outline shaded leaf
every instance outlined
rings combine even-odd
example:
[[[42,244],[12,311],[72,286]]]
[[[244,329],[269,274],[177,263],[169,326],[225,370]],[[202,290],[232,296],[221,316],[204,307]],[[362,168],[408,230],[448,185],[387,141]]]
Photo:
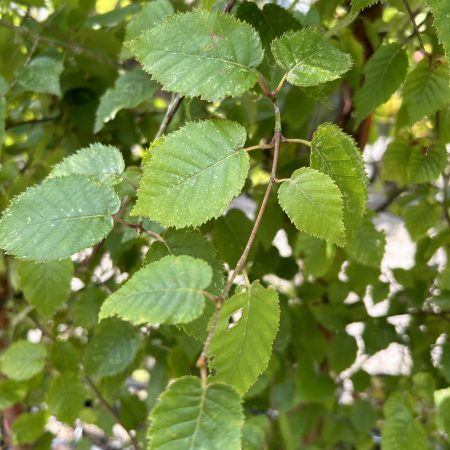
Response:
[[[107,90],[100,99],[100,102],[96,114],[94,129],[94,133],[100,131],[107,122],[114,119],[118,111],[122,109],[133,108],[137,106],[144,101],[151,98],[158,88],[158,85],[153,81],[140,69],[126,72],[119,77],[116,81],[114,87]],[[152,4],[151,2],[144,7]]]
[[[446,61],[442,60],[431,60],[424,58],[417,64],[416,68],[407,75],[403,90],[404,100],[410,121],[412,124],[427,115],[428,116],[445,107],[450,100],[450,70]]]
[[[449,26],[450,14],[450,3],[446,0],[427,0],[427,3],[431,9],[434,19],[434,26],[437,31],[438,37],[443,47],[448,58],[450,59],[450,30]]]
[[[102,321],[96,329],[94,335],[86,349],[85,358],[85,368],[87,375],[108,376],[114,375],[123,371],[132,363],[138,351],[140,342],[139,336],[130,324],[114,318]]]
[[[74,270],[73,262],[69,259],[58,261],[51,261],[40,263],[35,263],[28,261],[20,261],[18,270],[20,279],[20,283],[26,299],[46,318],[50,318],[69,297],[71,289],[71,282]]]
[[[380,46],[367,62],[364,69],[364,73],[365,77],[363,86],[356,91],[354,99],[356,114],[356,126],[379,106],[386,102],[402,84],[405,78],[408,66],[408,60],[406,52],[396,43],[389,44]]]
[[[21,339],[10,345],[0,358],[0,364],[1,370],[5,375],[14,380],[26,380],[33,377],[43,370],[47,353],[46,347],[42,344],[34,344],[28,341]]]

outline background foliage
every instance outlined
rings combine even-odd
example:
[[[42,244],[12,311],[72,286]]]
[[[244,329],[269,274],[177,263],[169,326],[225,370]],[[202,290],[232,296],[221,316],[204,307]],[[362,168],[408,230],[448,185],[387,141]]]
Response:
[[[449,0],[336,0],[260,2],[244,1],[19,0],[0,4],[0,206],[4,210],[0,223],[0,405],[2,416],[2,449],[113,448],[257,450],[264,449],[450,449],[450,267],[448,262],[450,238],[448,146],[450,142],[450,9]]]

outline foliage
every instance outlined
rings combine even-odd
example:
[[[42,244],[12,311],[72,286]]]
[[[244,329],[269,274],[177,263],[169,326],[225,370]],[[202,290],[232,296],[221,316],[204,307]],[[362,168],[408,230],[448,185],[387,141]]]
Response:
[[[446,0],[335,0],[295,1],[195,0],[89,0],[65,2],[57,0],[19,0],[0,4],[0,409],[2,413],[1,449],[46,449],[62,444],[74,449],[105,448],[220,450],[415,449],[450,449],[450,234],[448,149],[450,144],[450,3]],[[58,421],[74,431],[72,439],[56,433]]]

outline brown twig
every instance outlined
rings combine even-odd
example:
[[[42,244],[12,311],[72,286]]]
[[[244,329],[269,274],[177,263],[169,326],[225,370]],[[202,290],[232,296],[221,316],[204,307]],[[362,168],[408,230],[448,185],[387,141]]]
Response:
[[[420,48],[425,56],[430,57],[431,55],[426,51],[424,43],[421,34],[417,25],[415,21],[415,18],[411,8],[409,4],[408,0],[402,0],[411,22],[413,26],[414,32],[418,40]]]
[[[248,240],[243,252],[241,255],[222,292],[217,298],[215,311],[210,328],[201,353],[196,364],[200,371],[202,383],[206,385],[207,370],[206,368],[209,349],[218,324],[220,314],[224,301],[228,294],[232,286],[237,275],[242,271],[244,267],[262,221],[269,199],[272,188],[276,181],[276,175],[280,146],[282,137],[281,132],[281,121],[279,105],[275,97],[273,100],[275,119],[275,123],[274,134],[272,142],[274,147],[274,153],[272,163],[270,178],[260,207]]]

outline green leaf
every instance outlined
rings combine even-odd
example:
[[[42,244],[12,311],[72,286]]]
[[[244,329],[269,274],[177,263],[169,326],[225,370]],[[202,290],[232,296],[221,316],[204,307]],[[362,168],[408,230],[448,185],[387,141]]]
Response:
[[[149,263],[157,261],[163,257],[171,254],[175,256],[186,255],[203,260],[208,263],[212,270],[213,276],[210,284],[207,288],[208,292],[216,295],[220,294],[225,284],[223,263],[217,259],[216,251],[211,242],[197,230],[168,230],[164,235],[164,243],[157,241],[153,242],[149,250],[146,255],[145,262]],[[189,334],[203,342],[207,337],[209,321],[214,312],[215,308],[212,302],[207,302],[204,310],[200,317],[189,323],[182,325],[183,329]]]
[[[55,416],[60,420],[70,425],[74,423],[84,405],[86,393],[83,383],[79,379],[78,374],[68,372],[64,374],[56,376],[52,381],[48,389],[47,396],[47,402],[50,413]]]
[[[99,288],[92,287],[85,289],[78,294],[76,301],[73,306],[73,316],[75,324],[86,328],[90,328],[96,325],[98,321],[98,315],[102,304],[106,296],[104,292]]]
[[[212,270],[204,261],[183,255],[184,256],[167,256],[156,262],[148,265],[137,272],[117,291],[105,300],[100,311],[100,319],[111,316],[116,316],[136,324],[145,323],[149,324],[168,323],[173,324],[190,322],[200,316],[204,308],[204,298],[202,290],[208,287],[212,278]]]
[[[235,97],[250,89],[257,81],[259,76],[256,68],[264,58],[259,36],[251,26],[223,13],[210,13],[200,10],[192,12],[170,16],[161,24],[147,31],[130,43],[129,47],[145,70],[167,90],[176,92],[184,96],[194,97],[199,96],[204,100],[215,101],[227,96]]]
[[[336,48],[319,33],[308,29],[304,29],[296,32],[288,32],[279,38],[275,39],[272,44],[272,52],[276,61],[281,67],[287,71],[287,81],[294,85],[303,87],[314,86],[337,79],[351,68],[352,64],[352,60],[350,56]]]
[[[352,12],[355,13],[367,8],[380,2],[385,0],[351,0]]]
[[[25,396],[27,392],[27,389],[25,384],[12,379],[5,379],[0,381],[0,410],[3,410],[21,401]]]
[[[427,4],[431,9],[434,19],[434,27],[436,28],[438,37],[441,43],[448,58],[450,59],[450,30],[449,26],[450,14],[450,3],[446,0],[427,0]]]
[[[347,253],[353,261],[366,266],[375,268],[379,268],[385,252],[386,240],[385,234],[381,231],[377,231],[372,221],[372,214],[367,214],[359,228],[356,232],[354,237],[346,248]]]
[[[66,158],[61,162],[53,167],[48,178],[58,178],[73,175],[82,175],[94,181],[104,184],[113,185],[120,181],[119,177],[121,176],[125,168],[124,160],[120,151],[115,147],[96,143],[79,150],[74,154]]]
[[[336,252],[334,245],[330,244],[325,241],[299,232],[294,249],[294,253],[296,257],[302,257],[303,261],[303,269],[306,274],[310,274],[316,277],[321,277],[327,272],[333,262]]]
[[[61,95],[60,81],[59,80],[60,75],[64,69],[64,62],[59,58],[43,55],[39,55],[31,60],[29,64],[18,70],[17,77],[17,81],[24,89],[38,93],[46,93],[58,96]]]
[[[445,107],[450,100],[450,70],[446,61],[442,60],[431,60],[424,58],[417,64],[416,68],[407,75],[403,90],[405,104],[411,125],[425,116],[429,116],[439,110]]]
[[[12,429],[13,442],[17,444],[31,444],[36,441],[43,432],[48,419],[48,415],[46,411],[39,411],[37,412],[23,413],[14,421]]]
[[[401,185],[405,185],[411,183],[427,183],[438,178],[447,165],[447,152],[445,146],[438,144],[431,147],[425,143],[419,143],[411,142],[401,137],[397,137],[388,147],[383,157],[383,175],[386,180],[395,181]]]
[[[114,318],[110,318],[101,322],[97,328],[94,335],[86,349],[85,358],[85,370],[88,375],[96,375],[101,377],[115,375],[125,370],[133,361],[139,348],[140,341],[138,335],[130,324]]]
[[[62,373],[69,372],[76,372],[78,371],[80,355],[79,354],[79,350],[68,340],[55,340],[51,346],[50,351],[49,359],[51,366],[57,370]]]
[[[406,53],[399,44],[393,43],[380,46],[367,62],[364,69],[364,83],[362,87],[355,92],[354,101],[356,112],[356,126],[360,123],[372,112],[379,106],[386,102],[402,84],[405,78],[408,66],[408,59]]]
[[[144,4],[141,9],[131,20],[127,25],[125,35],[124,41],[129,41],[138,37],[142,32],[147,30],[162,22],[164,18],[174,12],[171,2],[168,0],[156,0],[154,1],[150,1]],[[122,51],[124,57],[131,57],[130,52],[125,46]]]
[[[429,448],[427,441],[427,436],[419,418],[415,419],[407,402],[401,392],[395,392],[388,399],[384,407],[385,423],[382,429],[381,446],[381,450],[396,450],[400,449],[417,450],[425,450]]]
[[[246,291],[236,294],[225,302],[220,312],[218,324],[209,349],[209,367],[215,372],[211,379],[213,382],[222,381],[232,385],[243,395],[256,381],[259,375],[266,369],[271,353],[272,345],[278,330],[280,315],[277,292],[273,289],[265,289],[257,280]],[[234,314],[241,313],[241,317],[236,321]]]
[[[278,194],[280,205],[299,230],[319,238],[327,240],[340,246],[345,245],[345,234],[343,220],[343,204],[342,195],[339,189],[330,177],[316,170],[308,168],[302,168],[295,171],[289,179],[282,183],[279,189]]]
[[[126,72],[117,79],[114,87],[107,90],[100,99],[99,106],[97,110],[94,128],[94,134],[102,129],[105,123],[113,119],[121,109],[134,108],[144,101],[150,99],[156,91],[158,86],[154,81],[150,80],[149,76],[139,69]]]
[[[0,155],[1,153],[2,147],[5,136],[5,127],[6,107],[6,101],[4,97],[0,97]]]
[[[249,167],[249,157],[247,152],[240,150],[245,143],[246,133],[243,127],[234,122],[222,120],[212,120],[200,122],[191,122],[181,129],[156,142],[150,149],[150,156],[145,164],[137,202],[132,214],[148,216],[166,226],[174,226],[180,228],[188,226],[198,226],[210,219],[221,215],[232,199],[240,193],[246,179]]]
[[[328,360],[330,369],[337,373],[341,372],[352,365],[356,358],[358,347],[355,338],[345,333],[336,333],[330,343],[328,351]]]
[[[444,388],[446,389],[441,389],[434,392],[434,401],[436,405],[437,409],[437,423],[440,429],[444,431],[448,436],[450,433],[450,388]]]
[[[51,261],[40,263],[36,263],[28,261],[20,261],[18,270],[20,281],[25,297],[37,310],[41,314],[46,318],[51,318],[56,311],[66,302],[69,297],[71,289],[71,281],[74,271],[73,262],[69,259],[58,261]]]
[[[66,258],[77,252],[95,244],[105,237],[111,230],[113,226],[112,215],[118,211],[120,202],[113,190],[105,186],[99,186],[82,176],[73,176],[60,179],[52,179],[31,188],[13,200],[10,206],[4,213],[0,221],[0,246],[8,253],[23,259],[43,261]]]
[[[14,380],[26,380],[31,378],[43,370],[47,353],[46,347],[42,344],[34,344],[28,341],[21,339],[11,344],[4,353],[0,356],[0,364],[1,370],[5,375]]]
[[[212,232],[214,242],[220,257],[231,267],[235,267],[245,247],[252,229],[253,225],[252,221],[248,218],[242,210],[232,208],[224,215],[220,217],[214,222]],[[254,245],[249,255],[251,257],[256,247]],[[259,240],[257,235],[256,240]]]
[[[342,193],[344,221],[347,239],[350,240],[359,226],[365,213],[366,207],[368,178],[364,168],[364,164],[361,153],[352,138],[346,134],[337,125],[326,123],[319,126],[313,136],[311,144],[311,168],[316,169],[330,176]]]
[[[165,256],[172,255],[176,256],[185,255],[204,260],[211,268],[213,272],[213,277],[211,283],[206,290],[218,296],[224,286],[224,264],[217,259],[217,253],[212,243],[202,234],[196,230],[184,229],[186,230],[169,230],[163,234],[164,242],[157,241],[153,242],[145,257],[145,263],[151,263],[156,262]]]
[[[431,205],[426,202],[422,202],[415,204],[406,206],[403,215],[406,227],[412,239],[416,241],[426,234],[429,229],[437,225],[441,217],[441,213],[442,211],[440,206],[436,204]]]
[[[233,450],[240,448],[241,433],[244,417],[238,393],[230,386],[223,383],[216,383],[202,386],[200,378],[188,376],[175,380],[161,396],[151,415],[151,424],[148,435],[150,441],[148,450],[210,449]]]

